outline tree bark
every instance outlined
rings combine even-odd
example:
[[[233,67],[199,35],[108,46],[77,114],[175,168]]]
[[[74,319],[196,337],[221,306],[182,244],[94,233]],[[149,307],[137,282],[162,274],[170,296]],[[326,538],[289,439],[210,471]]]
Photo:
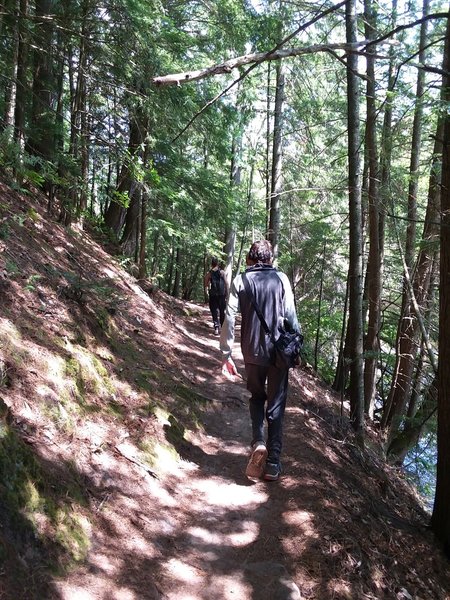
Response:
[[[182,271],[181,264],[181,243],[178,238],[175,253],[174,271],[175,271],[174,277],[174,281],[172,291],[172,295],[177,298],[180,296],[181,272]]]
[[[266,220],[266,230],[269,231],[270,205],[271,175],[270,174],[271,171],[270,166],[270,151],[271,143],[270,145],[271,121],[271,63],[269,62],[267,66],[267,76],[266,99],[266,129],[265,152],[265,174]]]
[[[152,85],[161,86],[179,85],[218,75],[229,74],[232,70],[248,64],[259,64],[266,61],[279,61],[280,59],[308,54],[315,54],[319,52],[332,52],[338,50],[349,51],[356,51],[367,44],[367,40],[351,43],[350,42],[333,44],[319,44],[307,47],[297,48],[280,49],[263,53],[254,53],[234,58],[223,63],[199,70],[185,72],[155,77],[151,79]]]
[[[435,139],[433,158],[430,174],[427,209],[422,237],[423,242],[416,263],[412,285],[414,299],[409,291],[406,304],[399,327],[395,368],[391,388],[381,422],[381,428],[387,428],[389,440],[393,438],[398,431],[411,391],[411,382],[418,346],[417,335],[420,325],[419,318],[416,313],[415,304],[421,307],[426,304],[429,292],[437,241],[439,236],[439,202],[440,198],[439,169],[442,153],[442,143],[444,131],[444,119],[439,118]]]
[[[280,200],[283,186],[282,167],[283,147],[282,149],[283,121],[284,87],[285,83],[282,62],[277,64],[276,79],[276,88],[274,122],[273,147],[271,178],[270,211],[268,239],[272,244],[273,248],[274,258],[276,259],[278,255],[280,220]]]
[[[373,415],[376,387],[376,375],[379,353],[379,333],[381,317],[381,303],[382,259],[380,247],[380,229],[379,188],[378,184],[379,178],[378,148],[376,134],[376,126],[377,110],[375,100],[376,89],[375,80],[375,46],[371,46],[367,58],[367,98],[366,142],[369,182],[368,180],[369,242],[369,248],[367,270],[367,287],[368,323],[364,347],[365,353],[364,378],[364,408],[367,415],[372,419]],[[372,0],[365,0],[365,11],[366,37],[372,40],[375,36],[376,19]]]
[[[20,0],[19,26],[18,66],[17,64],[17,93],[14,117],[14,139],[23,150],[25,142],[25,135],[24,131],[25,125],[25,104],[28,90],[27,77],[28,34],[27,33],[26,22],[28,14],[28,0]]]
[[[338,359],[332,389],[341,393],[341,397],[343,397],[348,378],[350,362],[349,349],[350,342],[349,335],[349,329],[347,321],[347,314],[349,290],[349,285],[347,280],[346,292],[343,313]]]
[[[235,249],[236,235],[235,217],[233,213],[229,218],[225,233],[225,241],[223,249],[225,256],[225,277],[229,287],[231,285],[233,264]],[[241,171],[242,149],[242,137],[240,133],[233,136],[231,159],[230,182],[232,193],[239,193],[239,189],[241,184]]]
[[[19,0],[14,0],[13,6],[10,6],[14,13],[14,21],[12,25],[12,45],[11,54],[10,81],[6,83],[5,98],[4,122],[5,128],[10,128],[11,130],[10,139],[13,139],[14,117],[17,94],[17,77],[19,53],[20,30],[19,26],[20,22],[20,4]]]
[[[450,116],[446,110],[445,115],[442,174],[441,198],[440,261],[440,296],[439,319],[439,359],[438,382],[438,417],[437,444],[438,450],[436,492],[434,506],[431,521],[431,526],[438,539],[443,543],[446,552],[450,557],[450,396],[450,339],[450,188]],[[448,16],[446,39],[446,46],[444,54],[444,71],[450,72],[450,12]],[[449,90],[450,78],[446,77],[443,83],[443,100],[449,102]]]
[[[34,41],[33,64],[32,103],[30,126],[30,133],[27,144],[30,152],[46,160],[50,160],[54,154],[55,136],[54,138],[55,124],[53,105],[53,91],[55,87],[53,72],[54,27],[53,22],[49,17],[54,11],[54,0],[35,0],[36,32]]]
[[[417,191],[418,187],[417,174],[419,165],[421,134],[421,121],[423,110],[424,72],[418,72],[411,152],[408,193],[408,222],[405,247],[405,263],[407,272],[404,276],[401,312],[396,341],[396,359],[390,392],[381,425],[388,428],[388,437],[391,441],[398,431],[411,391],[411,382],[417,353],[419,348],[417,338],[418,321],[413,309],[412,300],[407,281],[413,268],[417,214]],[[428,293],[432,262],[429,254],[422,249],[418,256],[413,285],[414,294],[420,307],[423,303]],[[432,224],[440,218],[437,212],[438,190],[433,176],[435,165],[431,170],[427,215],[424,231],[425,240],[438,234]],[[421,27],[419,60],[424,62],[425,56],[426,31],[427,23],[425,20]],[[442,121],[440,121],[435,141],[434,156],[436,161],[442,150]],[[424,17],[428,11],[428,0],[424,0],[423,9]],[[427,230],[429,226],[427,219],[431,226],[431,231]]]
[[[131,169],[130,161],[135,160],[141,148],[141,144],[143,140],[143,133],[141,129],[142,124],[135,114],[130,117],[130,130],[128,148],[128,158],[122,165],[117,186],[117,192],[120,194],[127,194],[132,202],[130,194],[133,179]],[[127,209],[117,202],[113,198],[109,205],[105,215],[105,224],[119,237],[127,214]]]
[[[130,199],[130,203],[126,211],[124,230],[120,242],[123,253],[127,256],[132,256],[135,254],[137,247],[137,243],[141,210],[141,202],[142,190],[140,184],[134,181],[131,181],[129,190],[127,190]]]
[[[320,338],[321,315],[321,311],[323,296],[323,284],[325,268],[326,252],[326,239],[323,244],[321,271],[319,293],[319,302],[317,318],[317,323],[315,344],[314,351],[314,368],[317,372],[318,364],[319,340]]]
[[[350,227],[349,242],[349,330],[350,378],[350,416],[352,425],[358,436],[361,443],[363,439],[364,419],[363,349],[362,304],[362,252],[361,197],[360,149],[359,117],[359,103],[360,97],[358,71],[358,57],[351,52],[347,57],[347,100],[348,122],[348,155],[349,177],[349,223]],[[355,0],[346,0],[346,29],[347,43],[352,44],[356,41],[357,29]]]
[[[425,72],[419,68],[417,78],[416,97],[412,135],[410,166],[409,175],[408,198],[408,219],[405,249],[405,258],[406,264],[410,272],[413,268],[415,251],[417,211],[418,176],[422,130],[423,104],[423,99],[425,79]],[[425,19],[420,28],[419,52],[418,59],[420,64],[424,64],[426,56],[425,49],[427,41],[427,27],[428,23]],[[429,0],[423,0],[423,17],[426,17],[429,11]]]

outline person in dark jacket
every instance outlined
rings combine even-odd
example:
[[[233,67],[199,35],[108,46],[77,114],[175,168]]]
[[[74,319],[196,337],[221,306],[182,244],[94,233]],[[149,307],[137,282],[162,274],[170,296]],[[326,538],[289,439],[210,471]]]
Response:
[[[251,394],[249,404],[252,430],[251,453],[245,474],[250,478],[262,477],[269,481],[277,481],[281,473],[281,459],[283,420],[285,410],[288,386],[288,369],[281,369],[272,364],[272,343],[263,328],[244,286],[241,273],[232,282],[220,340],[220,347],[223,357],[222,372],[226,375],[239,375],[231,355],[234,341],[235,320],[237,313],[241,311],[241,347],[244,360],[247,379],[247,388]],[[281,325],[293,331],[300,332],[291,285],[286,275],[272,267],[273,253],[271,243],[265,239],[252,243],[247,258],[247,267],[245,273],[256,302],[276,340]],[[267,441],[264,434],[265,420],[267,421]]]
[[[225,318],[226,298],[228,293],[228,289],[225,273],[220,267],[217,258],[213,257],[211,260],[211,268],[205,276],[204,286],[209,302],[209,306],[213,322],[214,330],[215,335],[219,335],[221,326]]]

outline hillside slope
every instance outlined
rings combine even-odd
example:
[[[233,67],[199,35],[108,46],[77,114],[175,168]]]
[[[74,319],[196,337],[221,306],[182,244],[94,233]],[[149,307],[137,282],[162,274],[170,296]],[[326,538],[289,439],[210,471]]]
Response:
[[[147,294],[93,238],[49,221],[40,198],[23,197],[0,183],[0,599],[122,600],[155,599],[205,600],[217,599],[387,599],[444,600],[450,597],[450,576],[447,562],[426,526],[428,519],[408,484],[379,458],[375,438],[364,453],[356,447],[345,417],[341,418],[339,400],[307,369],[293,371],[286,423],[283,479],[278,483],[249,482],[244,475],[250,433],[244,382],[222,379],[217,339],[212,335],[207,307],[175,300],[158,291]],[[237,366],[243,374],[243,363],[236,345]]]

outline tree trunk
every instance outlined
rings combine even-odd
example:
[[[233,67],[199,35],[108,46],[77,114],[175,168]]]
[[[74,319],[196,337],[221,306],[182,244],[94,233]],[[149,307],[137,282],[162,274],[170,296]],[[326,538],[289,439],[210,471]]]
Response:
[[[392,439],[398,431],[411,391],[411,383],[418,346],[417,334],[419,327],[418,317],[414,308],[413,301],[409,294],[399,326],[396,360],[391,388],[381,422],[381,426],[388,429],[388,438]],[[428,298],[436,248],[436,244],[439,234],[439,197],[440,193],[439,178],[439,167],[442,151],[443,127],[443,119],[439,118],[437,128],[429,183],[428,202],[422,238],[423,242],[417,260],[414,272],[413,289],[416,302],[420,306],[424,306]]]
[[[376,387],[376,376],[379,352],[379,334],[381,315],[381,300],[382,262],[381,258],[379,221],[380,217],[379,202],[379,172],[376,130],[376,124],[377,110],[375,100],[376,89],[375,80],[375,56],[376,48],[372,44],[367,57],[367,103],[366,142],[368,169],[369,248],[367,270],[367,288],[368,322],[364,348],[365,352],[364,379],[364,408],[367,415],[372,419],[373,415]],[[365,0],[366,39],[374,39],[376,22],[372,0]]]
[[[65,64],[66,50],[61,32],[58,32],[57,38],[58,42],[58,51],[60,55],[59,69],[57,77],[56,100],[56,116],[55,139],[55,152],[58,154],[62,153],[64,149],[64,105],[63,101],[64,95],[64,80]]]
[[[139,258],[138,265],[138,275],[139,279],[143,279],[147,277],[146,254],[147,228],[147,192],[144,188],[141,195],[141,207],[140,230]]]
[[[431,385],[426,385],[425,376],[425,356],[427,351],[425,341],[422,335],[422,341],[412,385],[412,389],[403,429],[393,436],[386,453],[390,461],[401,466],[409,451],[419,440],[426,422],[436,410],[437,402],[436,390],[437,376],[435,375]],[[435,281],[438,274],[438,253],[435,252],[431,269],[431,275],[427,300],[427,313],[431,312],[434,299]]]
[[[349,332],[350,376],[350,416],[352,424],[361,442],[364,428],[364,394],[363,371],[362,282],[362,245],[361,202],[360,144],[359,121],[359,101],[360,97],[358,71],[358,56],[350,52],[347,56],[348,163],[349,167],[349,224],[350,228],[349,241]],[[355,0],[346,0],[346,37],[348,44],[356,41],[357,29]]]
[[[396,362],[386,409],[383,415],[382,427],[389,427],[389,439],[396,435],[399,428],[411,391],[411,382],[418,346],[416,338],[417,328],[417,321],[411,306],[411,300],[406,281],[404,278],[401,315],[397,334],[396,351]],[[423,110],[424,71],[419,68],[418,72],[411,152],[408,197],[408,222],[405,249],[405,261],[408,272],[412,273],[416,232],[418,175],[421,137],[421,122]],[[421,24],[419,61],[423,62],[425,58],[425,50],[427,27],[427,21]],[[428,286],[424,288],[415,284],[414,288],[420,287],[417,291],[420,295],[417,299],[419,307],[428,291]],[[442,130],[436,139],[435,148],[435,154],[441,150],[439,146],[442,135]],[[428,0],[424,0],[423,9],[424,17],[428,12]],[[416,269],[415,280],[420,276]],[[427,272],[429,277],[431,272],[428,266]],[[430,267],[429,259],[429,255],[426,261]]]
[[[81,182],[81,187],[79,195],[77,215],[80,221],[87,210],[87,193],[89,166],[89,142],[88,111],[88,100],[87,79],[86,75],[88,71],[88,57],[87,44],[85,41],[80,48],[80,72],[82,75],[79,81],[80,88],[79,92],[80,96],[79,100],[80,112],[80,134],[79,138],[80,160]],[[82,40],[88,40],[88,32],[86,24],[86,19],[84,19],[82,30]]]
[[[267,70],[266,106],[266,138],[265,161],[265,175],[266,207],[266,230],[269,231],[270,227],[269,223],[270,215],[270,206],[271,202],[270,193],[271,188],[270,165],[270,149],[271,145],[270,143],[271,121],[271,63],[268,61]]]
[[[143,140],[143,134],[140,128],[142,125],[135,115],[130,118],[130,134],[128,146],[128,161],[123,163],[117,187],[117,192],[122,195],[126,194],[130,197],[132,182],[131,166],[130,161],[136,159],[137,155],[141,148],[141,144]],[[113,198],[109,205],[105,215],[105,223],[118,237],[121,231],[127,214],[127,210],[124,206],[117,202]],[[131,227],[132,223],[128,226]]]
[[[181,262],[181,250],[180,241],[178,238],[175,254],[175,262],[174,266],[175,272],[173,287],[172,291],[172,295],[177,298],[180,296],[180,287],[182,267]]]
[[[349,337],[349,328],[347,322],[347,314],[349,290],[349,286],[347,282],[344,306],[340,340],[340,344],[338,358],[334,380],[332,385],[332,389],[338,392],[343,396],[347,382],[349,374],[350,359],[349,354],[349,346],[350,342]]]
[[[233,137],[232,152],[230,179],[230,184],[232,192],[239,193],[239,189],[241,184],[241,170],[242,148],[242,138],[240,134]],[[226,280],[229,286],[231,284],[233,263],[236,239],[236,227],[234,223],[234,215],[231,215],[230,220],[225,233],[225,242],[223,252],[226,256],[225,273]]]
[[[318,353],[320,333],[321,319],[321,310],[323,295],[323,283],[325,267],[326,253],[326,239],[323,244],[322,263],[321,268],[321,272],[319,294],[319,302],[317,320],[316,336],[314,352],[314,368],[317,372],[318,362]]]
[[[142,186],[133,175],[134,168],[129,168],[127,180],[129,187],[127,191],[130,199],[130,203],[126,212],[125,225],[121,240],[121,243],[124,253],[130,256],[137,252],[139,235],[139,227],[141,208]],[[147,153],[145,147],[145,140],[148,128],[148,124],[138,109],[133,117],[132,126],[134,130],[133,136],[135,146],[133,160],[141,165],[145,164],[145,157]]]
[[[277,66],[274,124],[274,132],[271,179],[270,213],[268,239],[272,243],[274,256],[275,260],[278,255],[279,234],[280,220],[280,201],[283,184],[282,177],[282,139],[283,117],[284,89],[284,77],[282,61],[280,61]]]
[[[33,63],[32,105],[31,109],[30,132],[27,145],[31,153],[41,157],[45,160],[51,160],[54,154],[55,139],[54,135],[55,125],[53,106],[53,93],[55,86],[53,75],[53,66],[54,32],[53,19],[49,18],[54,12],[54,0],[36,0],[35,5],[36,26],[35,31]]]
[[[18,59],[17,70],[17,93],[14,118],[14,139],[23,150],[25,139],[24,129],[25,125],[25,107],[28,88],[27,81],[27,72],[28,34],[27,22],[28,14],[28,0],[20,0],[19,33]]]
[[[408,198],[408,219],[405,249],[405,258],[406,264],[410,272],[413,268],[415,251],[417,211],[418,174],[419,168],[423,113],[423,99],[425,79],[425,70],[418,68],[417,76],[416,99],[412,134],[410,168],[409,175]],[[421,25],[420,34],[418,60],[419,64],[424,64],[426,59],[426,53],[428,21],[424,20]],[[429,11],[429,0],[423,0],[423,10],[422,17],[425,18]],[[404,297],[408,293],[404,290]]]
[[[442,164],[441,196],[440,261],[440,295],[439,318],[439,355],[438,386],[437,446],[438,452],[436,490],[434,505],[431,521],[431,526],[436,536],[443,544],[446,553],[450,556],[450,399],[450,343],[450,184],[450,117],[447,110],[444,115],[443,159]],[[447,74],[443,79],[442,96],[444,103],[448,103],[450,99],[450,78],[448,74],[450,69],[450,12],[448,13],[443,71]]]
[[[132,256],[135,254],[137,247],[137,235],[139,228],[139,219],[141,211],[141,199],[142,193],[141,186],[134,181],[131,181],[130,189],[129,191],[130,203],[126,212],[124,230],[120,242],[123,253],[127,256]]]
[[[438,419],[437,442],[438,451],[436,491],[434,506],[431,522],[431,526],[438,539],[443,543],[446,552],[450,557],[450,397],[450,330],[450,179],[450,116],[446,111],[445,118],[443,153],[441,198],[440,263],[440,296],[439,319],[439,359],[438,382]],[[445,62],[444,72],[450,72],[450,13],[449,15],[446,38]],[[448,88],[450,84],[450,78],[446,77],[444,83],[444,101],[449,102]]]
[[[19,53],[20,27],[20,5],[19,0],[14,0],[14,4],[11,7],[14,13],[14,20],[12,34],[11,64],[10,69],[10,81],[6,83],[5,98],[4,122],[5,128],[11,129],[10,139],[13,139],[14,118],[17,94],[17,77]]]
[[[390,463],[395,465],[401,467],[409,451],[416,446],[424,430],[427,421],[435,414],[437,402],[436,385],[436,380],[433,381],[427,390],[420,390],[424,397],[420,406],[416,412],[408,419],[406,427],[390,442],[388,451]]]
[[[169,258],[167,265],[166,286],[166,290],[169,295],[172,293],[172,285],[173,275],[175,267],[175,255],[177,240],[173,240]]]

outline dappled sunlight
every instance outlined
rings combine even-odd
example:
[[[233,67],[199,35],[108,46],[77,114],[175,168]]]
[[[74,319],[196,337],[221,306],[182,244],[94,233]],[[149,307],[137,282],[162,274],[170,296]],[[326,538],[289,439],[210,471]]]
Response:
[[[225,380],[220,371],[219,337],[213,335],[208,307],[173,298],[152,287],[145,291],[92,241],[69,235],[45,213],[38,228],[45,241],[37,240],[36,231],[11,223],[13,234],[6,242],[18,268],[4,282],[0,323],[1,428],[4,451],[0,468],[8,467],[1,486],[3,520],[5,498],[9,501],[0,533],[0,559],[6,534],[18,522],[27,526],[23,539],[15,540],[12,575],[19,582],[23,571],[23,595],[38,581],[35,597],[65,600],[212,600],[270,600],[277,598],[329,599],[393,598],[404,589],[421,598],[445,598],[446,569],[425,531],[418,528],[417,505],[396,483],[396,475],[357,449],[341,411],[341,401],[308,367],[291,371],[282,461],[283,475],[279,482],[249,481],[245,476],[251,432],[245,379]],[[240,374],[246,372],[238,343],[239,327],[233,353]],[[74,281],[80,283],[81,297],[65,294]],[[68,569],[59,572],[60,559]],[[403,565],[404,548],[409,550]]]
[[[22,338],[16,326],[8,319],[2,318],[0,316],[0,347],[3,348],[8,347],[11,343],[16,342]]]
[[[310,537],[317,538],[319,535],[314,524],[314,516],[312,513],[300,510],[294,511],[285,511],[283,514],[283,519],[286,524],[296,529],[296,535],[303,535],[306,537]]]
[[[195,600],[212,598],[216,598],[222,600],[227,600],[231,598],[239,599],[251,597],[251,586],[245,582],[242,574],[238,572],[234,572],[228,576],[223,574],[218,577],[214,578],[214,584],[213,588],[209,587],[205,590],[205,577],[209,574],[202,569],[196,568],[178,560],[171,559],[165,567],[165,576],[174,580],[174,586],[177,582],[181,587],[176,594],[169,596],[181,600]],[[188,589],[183,588],[187,585]]]
[[[167,571],[172,575],[178,580],[185,583],[189,583],[193,585],[198,584],[202,581],[202,573],[197,569],[177,559],[170,559],[166,566]]]
[[[194,356],[203,359],[204,357],[204,352],[195,349],[190,345],[182,344],[177,345],[177,350],[182,353],[188,353],[192,356]],[[209,344],[205,344],[205,345],[209,346]]]
[[[46,368],[46,379],[55,386],[56,389],[64,387],[64,373],[65,363],[64,359],[59,356],[54,355],[50,355],[46,357],[47,370]]]
[[[214,532],[209,529],[198,527],[194,527],[187,530],[187,534],[191,537],[193,545],[200,542],[208,546],[214,544],[218,546],[226,544],[232,547],[245,546],[250,544],[258,538],[259,532],[259,526],[257,522],[252,522],[247,520],[240,524],[243,531],[225,533],[222,531]]]
[[[221,439],[215,436],[209,436],[208,434],[207,438],[209,442],[211,442],[212,447],[204,453],[211,456],[218,455],[223,452],[222,443],[223,443]],[[230,441],[227,445],[226,450],[228,454],[232,455],[241,456],[242,454],[242,444],[237,441]],[[188,435],[188,437],[195,439],[193,435]]]
[[[106,346],[98,345],[94,346],[92,350],[94,354],[95,354],[100,358],[109,362],[114,363],[115,363],[116,359],[113,353]]]
[[[201,512],[205,512],[205,506],[225,507],[231,509],[239,508],[248,510],[254,508],[261,503],[267,502],[269,498],[266,488],[261,482],[259,489],[255,489],[255,486],[244,486],[227,481],[213,476],[206,479],[199,479],[189,482],[189,488],[187,491],[191,500],[191,506]]]

